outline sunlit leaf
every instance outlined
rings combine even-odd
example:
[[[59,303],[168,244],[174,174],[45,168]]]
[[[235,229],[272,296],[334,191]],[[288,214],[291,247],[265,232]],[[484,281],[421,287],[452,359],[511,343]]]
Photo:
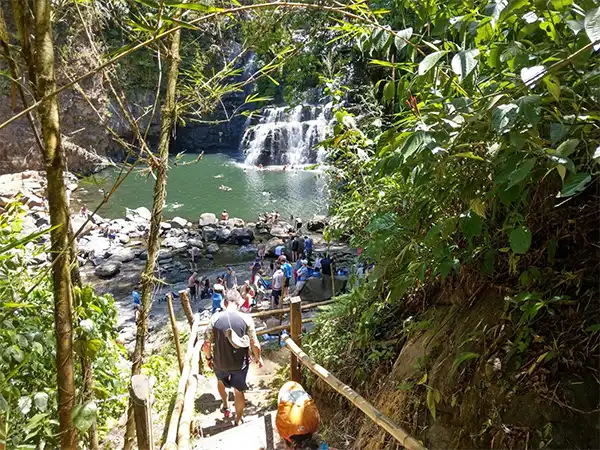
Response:
[[[48,399],[49,397],[47,393],[43,392],[37,392],[34,396],[34,403],[37,409],[41,412],[45,412],[47,409],[48,403]]]
[[[516,104],[510,103],[511,104],[500,105],[495,108],[492,113],[492,125],[498,132],[502,134],[508,132],[513,126],[516,120],[519,108]]]
[[[74,426],[80,431],[85,432],[95,423],[97,414],[97,404],[93,401],[89,401],[88,403],[76,405],[73,409],[71,415]]]
[[[476,67],[478,62],[476,58],[479,54],[479,49],[468,49],[470,50],[461,51],[456,54],[452,59],[451,64],[452,69],[459,77],[460,82],[469,75]]]
[[[594,42],[594,50],[600,50],[600,7],[591,10],[587,12],[585,17],[584,24],[585,30],[588,37],[593,44]]]
[[[548,92],[553,96],[556,101],[560,101],[561,89],[560,80],[554,75],[547,75],[544,79]]]
[[[520,73],[522,81],[524,82],[527,87],[532,88],[540,81],[542,77],[546,70],[545,66],[539,65],[535,66],[522,68]]]
[[[591,181],[592,177],[589,173],[578,173],[574,174],[570,173],[566,180],[562,190],[557,197],[570,197],[583,191],[588,185]]]
[[[409,28],[404,29],[396,32],[396,34],[394,37],[394,45],[396,49],[396,51],[399,51],[407,45],[407,41],[411,38],[413,31],[413,29],[409,27]]]
[[[447,53],[444,51],[438,51],[428,55],[420,62],[418,70],[418,75],[423,75],[425,74],[438,63],[438,61]]]

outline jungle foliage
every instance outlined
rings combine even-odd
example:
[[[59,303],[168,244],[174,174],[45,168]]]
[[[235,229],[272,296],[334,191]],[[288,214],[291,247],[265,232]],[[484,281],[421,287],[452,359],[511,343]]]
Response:
[[[508,327],[503,362],[517,372],[532,358],[556,372],[571,373],[584,380],[590,372],[581,366],[598,359],[598,257],[597,240],[598,200],[597,193],[600,156],[600,64],[597,54],[600,43],[600,10],[594,2],[512,0],[485,2],[403,0],[372,3],[372,7],[388,10],[380,27],[343,23],[333,26],[358,53],[372,93],[339,84],[339,78],[324,80],[336,104],[334,135],[324,143],[333,164],[333,218],[327,232],[333,237],[345,237],[362,252],[362,260],[375,265],[365,281],[323,317],[311,339],[310,348],[326,366],[339,369],[352,383],[365,386],[376,369],[391,366],[397,353],[384,342],[392,338],[400,343],[433,325],[424,321],[428,309],[449,298],[454,288],[471,294],[461,307],[469,306],[485,288],[497,287],[506,301],[502,325]],[[466,360],[457,356],[458,366],[477,359],[472,351]],[[552,389],[559,384],[548,379]]]

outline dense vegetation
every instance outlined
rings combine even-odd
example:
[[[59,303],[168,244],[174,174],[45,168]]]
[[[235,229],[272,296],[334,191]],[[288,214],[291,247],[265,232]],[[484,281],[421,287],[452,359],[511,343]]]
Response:
[[[597,447],[598,373],[600,322],[598,303],[598,164],[600,160],[600,67],[597,55],[600,38],[600,10],[593,2],[506,0],[487,2],[393,0],[338,4],[297,4],[292,8],[233,1],[216,6],[175,0],[81,2],[38,0],[47,10],[15,11],[15,23],[0,28],[6,83],[41,108],[29,122],[43,132],[38,144],[48,162],[50,212],[65,214],[59,122],[55,109],[53,55],[33,61],[54,45],[64,64],[85,46],[92,66],[111,60],[103,79],[115,102],[138,91],[159,93],[154,109],[162,105],[159,158],[149,152],[145,133],[126,105],[119,105],[135,139],[121,144],[141,163],[147,163],[157,180],[151,239],[156,251],[165,189],[169,140],[175,120],[201,119],[227,95],[244,93],[247,103],[332,101],[335,119],[332,136],[322,144],[328,151],[334,204],[327,237],[345,239],[362,250],[361,261],[375,265],[364,281],[321,318],[307,345],[320,362],[381,404],[385,412],[432,446],[477,447]],[[72,429],[84,432],[99,424],[101,433],[123,411],[126,370],[118,370],[121,349],[115,342],[115,302],[67,278],[77,261],[69,257],[68,219],[52,221],[53,279],[33,271],[33,260],[48,250],[38,235],[21,240],[21,208],[14,202],[0,218],[0,343],[0,432],[10,448],[58,447],[63,432],[62,448],[93,445]],[[141,371],[154,269],[154,254],[149,251],[132,373]],[[352,429],[356,448],[394,448],[388,437],[363,425]],[[251,53],[255,59],[252,93],[239,77]],[[148,361],[146,373],[168,373],[161,355]],[[70,381],[59,353],[69,361],[72,391],[58,390],[55,380]],[[420,345],[419,356],[403,374],[404,356]],[[529,401],[539,405],[528,415],[516,414]],[[333,414],[330,423],[342,422],[341,432],[351,426]],[[137,44],[141,47],[133,56],[125,57]],[[30,36],[40,48],[32,52]],[[72,28],[68,17],[81,19]],[[72,43],[90,41],[75,50]]]
[[[444,399],[435,384],[422,388],[435,357],[429,359],[418,378],[397,381],[416,396],[424,395],[433,421],[437,403],[468,406],[468,397],[455,388],[475,381],[477,372],[495,360],[503,368],[504,406],[510,404],[510,393],[534,388],[539,397],[570,399],[585,410],[598,410],[597,400],[588,404],[564,385],[566,377],[589,383],[590,392],[598,392],[595,367],[599,354],[598,268],[597,233],[598,208],[597,185],[600,158],[599,99],[600,66],[592,43],[598,40],[598,10],[593,3],[509,1],[469,5],[460,1],[420,3],[406,1],[377,4],[393,12],[384,17],[396,34],[348,23],[338,26],[379,77],[373,84],[377,100],[362,96],[360,106],[338,104],[334,136],[325,143],[334,162],[335,200],[329,233],[364,249],[362,257],[376,265],[366,280],[323,319],[310,345],[324,363],[339,370],[353,384],[373,389],[373,376],[389,373],[403,345],[429,329],[446,331],[436,306],[452,304],[459,316],[473,314],[473,305],[493,297],[501,307],[496,326],[476,327],[449,353],[456,366],[472,365]],[[463,423],[466,436],[457,437],[460,446],[489,445],[502,422],[484,407],[478,424]],[[578,441],[573,434],[559,445],[587,446],[598,441],[584,434]],[[543,448],[554,436],[531,436]],[[508,444],[517,448],[526,445],[523,434]],[[344,99],[353,96],[333,87]]]

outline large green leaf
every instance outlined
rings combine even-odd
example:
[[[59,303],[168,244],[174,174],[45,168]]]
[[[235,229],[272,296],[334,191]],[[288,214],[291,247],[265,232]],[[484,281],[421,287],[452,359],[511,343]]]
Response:
[[[395,85],[394,81],[389,81],[385,84],[383,92],[383,96],[385,103],[390,103],[393,101],[395,93]]]
[[[403,48],[407,45],[407,41],[411,38],[413,31],[413,29],[409,27],[409,28],[404,29],[396,32],[396,34],[394,37],[394,44],[397,51],[401,50]]]
[[[563,157],[567,157],[573,153],[576,149],[579,143],[579,139],[570,139],[560,144],[556,150],[556,154]]]
[[[535,165],[536,161],[536,158],[528,158],[521,163],[509,176],[509,184],[507,188],[508,189],[522,181],[531,171]]]
[[[525,120],[532,125],[537,125],[541,118],[541,107],[540,105],[541,101],[540,96],[534,95],[525,96],[518,99],[517,103],[519,107],[519,115]]]
[[[480,216],[470,211],[465,217],[461,218],[460,223],[460,228],[461,230],[469,240],[476,236],[480,235],[482,231],[482,220]]]
[[[404,141],[401,152],[405,162],[414,154],[420,151],[428,145],[434,142],[434,139],[428,134],[424,132],[420,131],[412,134]]]
[[[567,178],[562,191],[558,195],[558,197],[569,197],[574,195],[584,190],[591,181],[592,177],[589,173],[580,173],[572,174],[570,173]]]
[[[591,42],[595,43],[594,50],[600,50],[600,8],[596,8],[586,13],[584,24],[585,30]]]
[[[85,432],[95,423],[97,414],[97,404],[93,401],[89,401],[89,402],[75,406],[72,411],[72,418],[74,426],[81,432]]]
[[[493,110],[492,115],[492,124],[496,131],[502,134],[508,132],[513,127],[516,120],[519,108],[516,104],[511,103],[503,105],[500,105]]]
[[[509,239],[510,246],[513,252],[517,254],[523,254],[527,252],[531,245],[532,239],[532,235],[530,230],[526,227],[519,227],[512,230],[510,234]]]
[[[464,80],[475,68],[478,62],[476,58],[480,53],[478,49],[471,49],[467,50],[461,51],[454,55],[452,59],[451,64],[452,69],[459,77],[460,81]]]
[[[418,69],[418,74],[423,75],[425,74],[438,63],[438,61],[447,53],[444,51],[439,51],[430,54],[425,57],[420,63]]]

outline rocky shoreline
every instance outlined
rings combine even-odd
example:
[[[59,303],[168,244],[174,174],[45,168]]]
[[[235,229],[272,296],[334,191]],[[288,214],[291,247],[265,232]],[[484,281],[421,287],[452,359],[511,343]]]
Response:
[[[161,223],[161,244],[155,276],[165,284],[158,289],[159,295],[163,295],[167,290],[176,292],[186,287],[186,282],[192,271],[192,253],[194,257],[194,267],[200,276],[209,276],[213,282],[216,276],[223,273],[225,266],[232,265],[236,271],[240,282],[249,277],[249,263],[256,255],[258,242],[262,240],[266,244],[267,256],[273,258],[276,246],[283,245],[293,225],[282,221],[268,221],[246,222],[239,218],[231,218],[226,221],[219,220],[214,213],[205,213],[193,222],[183,217],[177,217]],[[138,285],[147,257],[147,236],[150,226],[150,212],[145,206],[132,209],[128,209],[124,218],[108,219],[90,213],[72,212],[71,217],[73,231],[78,232],[82,228],[77,239],[78,247],[78,261],[82,277],[100,293],[110,293],[115,297],[119,310],[119,328],[126,344],[133,336],[133,312],[130,299],[131,291]],[[46,195],[46,180],[43,172],[28,171],[14,174],[0,176],[0,213],[4,213],[4,206],[17,197],[28,213],[23,221],[23,236],[42,230],[50,225]],[[313,238],[315,252],[324,252],[328,247],[321,234],[328,220],[325,216],[316,216],[307,222],[302,231]],[[166,321],[166,308],[158,302],[154,302],[150,320],[157,326]],[[329,248],[342,263],[351,259],[354,255],[346,245],[335,245]],[[66,174],[68,197],[77,189],[77,178],[71,174]],[[49,264],[48,254],[35,256],[35,263],[41,265]],[[42,242],[49,242],[47,234],[41,237]]]

